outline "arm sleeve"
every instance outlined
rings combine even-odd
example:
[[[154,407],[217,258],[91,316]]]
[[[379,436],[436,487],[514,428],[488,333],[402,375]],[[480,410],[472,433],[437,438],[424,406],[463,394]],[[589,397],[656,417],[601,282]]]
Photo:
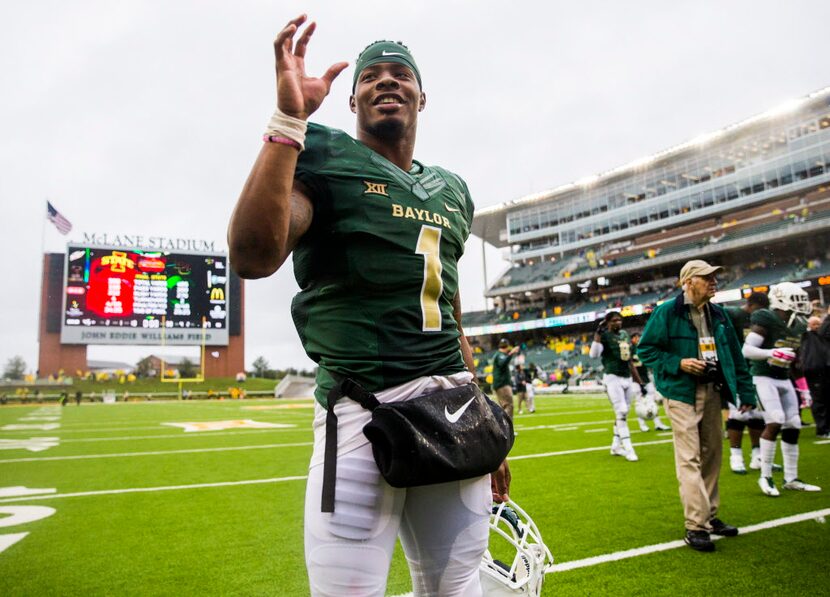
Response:
[[[603,351],[603,346],[600,342],[593,341],[590,348],[589,356],[592,358],[596,358],[600,357]]]
[[[772,352],[771,350],[760,348],[764,341],[764,337],[756,332],[750,332],[746,338],[743,346],[742,353],[745,358],[751,360],[764,360],[770,357]]]

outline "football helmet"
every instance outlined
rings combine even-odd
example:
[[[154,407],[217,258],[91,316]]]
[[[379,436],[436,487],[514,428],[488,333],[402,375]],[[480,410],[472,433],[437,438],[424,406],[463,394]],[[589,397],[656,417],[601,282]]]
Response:
[[[652,420],[658,415],[658,405],[654,398],[650,396],[639,396],[635,402],[635,412],[638,417],[647,420]]]
[[[543,541],[540,532],[528,514],[512,501],[499,504],[493,503],[490,519],[490,541],[479,568],[481,583],[485,597],[513,597],[517,595],[537,597],[541,594],[545,574],[553,564],[553,556]]]
[[[770,309],[778,309],[804,315],[809,315],[812,311],[812,307],[807,292],[798,285],[791,282],[783,282],[771,287],[768,295],[770,302]]]

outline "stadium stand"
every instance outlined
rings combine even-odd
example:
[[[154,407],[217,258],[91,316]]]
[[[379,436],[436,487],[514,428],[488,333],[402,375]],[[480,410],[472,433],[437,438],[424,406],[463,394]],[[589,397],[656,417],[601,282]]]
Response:
[[[525,345],[524,358],[549,374],[567,368],[581,375],[599,371],[599,364],[588,359],[585,339],[608,309],[621,310],[629,331],[640,329],[655,305],[677,293],[676,276],[683,262],[696,257],[726,266],[720,281],[720,302],[739,301],[754,289],[764,290],[779,281],[792,281],[803,285],[812,299],[823,305],[830,302],[830,87],[807,96],[789,111],[771,111],[602,174],[476,212],[472,230],[483,242],[508,251],[510,265],[485,293],[492,306],[491,310],[464,314],[464,329],[479,349],[479,361],[485,369],[498,337],[509,336],[514,343]]]

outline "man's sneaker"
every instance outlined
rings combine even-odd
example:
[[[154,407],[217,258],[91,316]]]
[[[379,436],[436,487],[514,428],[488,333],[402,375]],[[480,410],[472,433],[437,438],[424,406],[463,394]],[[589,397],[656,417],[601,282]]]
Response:
[[[817,434],[816,436],[816,439],[820,439],[818,440],[825,439],[830,439],[830,432],[828,432],[826,433]]]
[[[758,481],[759,486],[764,494],[771,497],[778,497],[780,494],[778,490],[775,486],[771,477],[760,477]]]
[[[640,431],[643,432],[648,432],[651,430],[645,422],[641,422],[639,423]]]
[[[627,461],[631,462],[635,462],[639,460],[639,459],[636,453],[633,448],[625,452],[625,457]]]
[[[742,455],[730,455],[730,467],[733,473],[744,475],[747,474],[747,471]]]
[[[661,422],[655,422],[655,429],[661,431],[670,431],[671,427]]]
[[[715,550],[715,545],[711,540],[709,533],[705,531],[699,531],[687,530],[683,541],[693,549],[704,552],[711,552]]]
[[[772,471],[775,472],[779,472],[783,471],[783,466],[775,463],[773,463],[772,466]]]
[[[617,446],[612,446],[610,451],[611,455],[618,456],[626,456],[627,452],[621,445]]]
[[[821,488],[815,485],[808,484],[796,478],[783,484],[783,488],[790,490],[810,492],[817,492],[821,491]]]
[[[712,528],[712,534],[728,537],[733,537],[738,535],[738,528],[723,522],[717,518],[710,519],[710,525]]]

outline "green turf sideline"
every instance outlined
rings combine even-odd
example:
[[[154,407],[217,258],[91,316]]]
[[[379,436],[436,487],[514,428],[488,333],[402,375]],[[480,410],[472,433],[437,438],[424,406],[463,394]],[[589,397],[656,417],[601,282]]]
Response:
[[[117,494],[195,489],[272,483],[307,479],[306,475],[275,478],[237,481],[168,486],[102,490],[87,492],[78,492],[63,494],[55,494],[44,497],[30,496],[0,499],[0,503],[23,501],[35,499],[57,499],[69,497],[80,497]],[[588,448],[509,457],[510,461],[536,458],[558,456],[607,450],[607,446]],[[661,440],[649,442],[634,443],[635,446],[650,445],[669,443],[673,440]],[[222,449],[205,449],[196,451],[216,451]],[[77,457],[47,457],[57,459]],[[33,460],[45,460],[45,458]]]
[[[673,541],[636,548],[553,565],[547,570],[545,574],[560,573],[575,569],[588,567],[659,552],[685,547],[684,540]],[[825,516],[830,516],[830,508],[828,508],[772,520],[740,528],[739,533],[743,535],[772,528],[813,520],[823,524]],[[412,597],[413,593],[411,592],[394,597]],[[724,539],[719,536],[712,536],[713,541]]]
[[[556,573],[630,558],[678,548],[686,545],[682,539],[674,541],[646,546],[563,563],[554,565],[548,569],[547,573]],[[785,517],[739,528],[739,534],[743,535],[772,528],[813,520],[823,524],[825,517],[830,515],[830,508],[813,511]],[[725,538],[714,534],[711,540],[716,541]]]

